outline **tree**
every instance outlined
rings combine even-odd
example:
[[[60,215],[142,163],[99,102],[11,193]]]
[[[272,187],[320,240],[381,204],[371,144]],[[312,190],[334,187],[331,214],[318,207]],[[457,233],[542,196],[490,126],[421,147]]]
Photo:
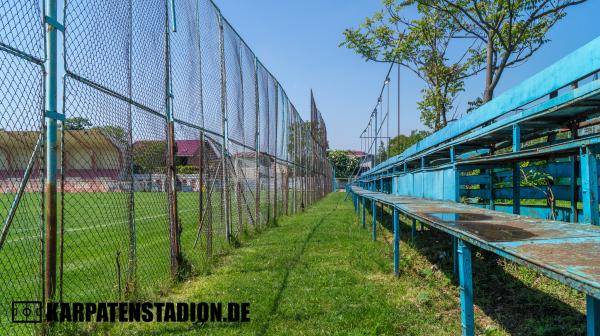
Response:
[[[121,127],[109,125],[105,126],[97,127],[100,129],[120,144],[124,146],[127,146],[128,142],[128,134],[126,130]]]
[[[481,52],[485,59],[485,85],[483,97],[483,103],[487,102],[493,98],[496,87],[505,70],[519,65],[525,62],[543,45],[549,41],[546,37],[547,32],[561,19],[566,15],[565,10],[569,7],[581,4],[588,0],[441,0],[411,0],[427,6],[436,11],[445,13],[450,16],[466,35],[464,36],[479,41],[481,46]]]
[[[469,47],[460,55],[450,58],[448,51],[451,43],[462,30],[446,12],[436,10],[430,6],[421,4],[414,5],[416,1],[384,0],[385,11],[375,13],[357,28],[344,30],[345,41],[340,44],[355,51],[368,61],[397,63],[405,66],[425,82],[426,88],[422,90],[423,96],[418,105],[423,123],[435,131],[447,125],[447,114],[451,110],[457,94],[463,90],[464,79],[478,72],[483,61],[478,50]],[[413,6],[420,13],[417,19],[408,20],[401,15]]]
[[[359,160],[355,155],[351,155],[350,151],[344,150],[329,150],[327,153],[327,157],[335,169],[336,178],[348,178],[352,176],[356,173],[359,164]]]
[[[162,140],[148,140],[144,141],[139,141],[133,144],[133,165],[134,174],[149,174],[150,182],[150,191],[152,191],[152,182],[153,184],[152,175],[154,173],[163,173],[167,164],[166,159],[167,142]]]
[[[93,124],[89,121],[89,119],[81,117],[74,117],[72,118],[66,118],[63,123],[63,126],[65,130],[82,130],[90,128]]]
[[[383,140],[381,140],[379,145],[378,148],[376,164],[385,161],[387,158],[387,152],[385,146],[385,144]]]
[[[404,135],[402,134],[398,136],[391,139],[389,147],[389,158],[400,154],[413,145],[426,137],[431,133],[421,130],[413,130],[409,136]]]

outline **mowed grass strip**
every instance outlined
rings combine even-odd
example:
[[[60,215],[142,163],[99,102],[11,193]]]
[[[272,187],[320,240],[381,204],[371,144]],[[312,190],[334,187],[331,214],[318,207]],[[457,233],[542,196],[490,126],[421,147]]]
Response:
[[[444,288],[449,282],[432,282],[438,286],[432,288],[425,276],[418,273],[404,275],[399,281],[391,273],[391,247],[386,239],[372,243],[368,230],[360,228],[355,222],[350,201],[344,201],[345,195],[337,193],[328,196],[303,214],[281,220],[278,227],[271,228],[221,260],[213,274],[197,278],[180,286],[165,300],[181,302],[250,302],[250,323],[209,323],[203,324],[179,323],[121,324],[110,330],[112,334],[133,335],[173,333],[178,334],[264,334],[272,335],[289,334],[370,334],[407,335],[442,334],[453,335],[460,332],[458,296]],[[421,292],[426,292],[427,302],[417,301]],[[409,268],[403,262],[403,269]]]
[[[270,228],[221,259],[210,274],[198,277],[178,286],[172,293],[158,300],[180,302],[250,302],[250,323],[144,323],[92,326],[86,331],[93,334],[138,335],[154,334],[261,335],[366,335],[460,335],[460,313],[459,290],[452,272],[449,237],[434,230],[420,230],[414,243],[410,236],[410,227],[403,223],[401,244],[402,258],[400,279],[392,275],[393,244],[388,215],[378,226],[378,241],[371,241],[369,222],[363,230],[354,216],[351,200],[344,200],[345,194],[336,193],[328,196],[301,215],[283,218],[277,227]],[[582,295],[557,282],[479,250],[474,250],[474,271],[477,335],[577,335],[585,332],[584,299]]]

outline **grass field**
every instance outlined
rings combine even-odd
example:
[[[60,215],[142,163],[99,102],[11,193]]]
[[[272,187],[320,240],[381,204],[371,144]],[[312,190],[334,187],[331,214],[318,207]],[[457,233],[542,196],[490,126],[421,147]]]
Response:
[[[410,242],[410,227],[405,224],[402,228],[402,250],[401,277],[397,279],[392,274],[392,238],[387,220],[380,224],[378,242],[371,242],[369,230],[358,227],[349,201],[343,201],[344,194],[332,194],[301,215],[282,219],[277,227],[269,229],[220,260],[214,272],[177,286],[174,291],[159,300],[186,302],[250,302],[250,323],[167,324],[163,323],[92,326],[86,331],[92,334],[139,335],[196,334],[219,335],[293,335],[297,334],[316,335],[460,335],[459,290],[451,271],[450,241],[447,236],[432,230],[419,231],[416,242]],[[585,333],[584,298],[580,293],[525,268],[502,260],[480,250],[474,249],[474,274],[477,335],[581,335]]]
[[[63,301],[71,302],[115,301],[123,298],[129,269],[128,259],[129,247],[129,194],[116,192],[100,193],[66,193],[64,199],[64,232],[63,279],[58,283],[59,290],[62,284]],[[41,278],[40,195],[29,193],[22,199],[5,244],[0,251],[0,335],[29,333],[31,326],[11,324],[11,302],[21,300],[41,300]],[[130,294],[137,299],[153,297],[171,286],[170,266],[169,223],[166,193],[154,192],[136,192],[134,196],[136,244],[135,292]],[[198,243],[194,247],[199,225],[199,194],[180,192],[178,196],[179,216],[181,227],[181,249],[190,267],[189,274],[202,274],[209,270],[211,262],[207,257],[206,231],[208,227],[208,221],[203,223],[203,231]],[[225,227],[222,220],[221,192],[213,192],[211,201],[212,223],[212,251],[215,256],[226,253],[229,247],[225,239]],[[245,204],[240,204],[242,212],[241,221],[237,211],[237,197],[232,197],[232,230],[237,239],[242,240],[244,236],[253,231]],[[0,219],[5,218],[15,194],[2,194],[0,198]],[[269,210],[266,192],[261,194],[261,212],[264,220]],[[254,199],[247,196],[250,210],[254,211]]]

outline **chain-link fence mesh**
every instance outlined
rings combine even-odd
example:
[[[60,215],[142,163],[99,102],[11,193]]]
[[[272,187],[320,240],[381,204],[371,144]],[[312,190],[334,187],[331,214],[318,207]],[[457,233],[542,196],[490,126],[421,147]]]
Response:
[[[46,49],[48,29],[63,29],[52,22],[46,22],[40,0],[19,0],[0,3],[0,191],[0,213],[2,233],[0,243],[0,334],[34,333],[33,327],[9,323],[12,300],[44,300],[44,274],[57,273],[55,301],[112,301],[149,295],[175,278],[204,271],[212,259],[261,226],[273,224],[278,216],[297,213],[324,195],[331,187],[330,169],[326,157],[326,130],[313,100],[310,122],[304,122],[280,85],[210,0],[184,0],[175,2],[160,0],[135,0],[116,2],[64,0],[64,29],[55,45],[64,55],[57,74],[60,79],[58,92],[44,92]],[[46,213],[57,213],[58,269],[44,269],[47,219]],[[46,117],[58,120],[57,148],[47,148],[44,98],[57,98],[60,111],[46,111]],[[51,182],[57,184],[57,209],[45,207],[44,185]],[[58,178],[50,182],[45,171],[49,157],[56,157]]]
[[[43,65],[45,54],[41,4],[34,0],[17,0],[0,2],[0,266],[0,334],[23,334],[32,333],[34,329],[30,324],[10,324],[13,301],[42,299],[43,276],[42,259],[43,250],[41,226],[43,222],[42,206],[43,202],[44,143],[44,124],[43,120],[44,98],[44,70]]]

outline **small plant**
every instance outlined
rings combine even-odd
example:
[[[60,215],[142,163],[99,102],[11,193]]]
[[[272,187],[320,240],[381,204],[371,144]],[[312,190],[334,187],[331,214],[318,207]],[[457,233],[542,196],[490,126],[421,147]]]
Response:
[[[548,219],[556,220],[556,199],[552,187],[554,184],[554,180],[553,176],[541,170],[536,167],[532,167],[532,169],[523,169],[530,166],[530,162],[526,162],[521,165],[520,169],[522,177],[521,186],[532,187],[542,192],[545,196],[547,206],[550,207],[550,214]]]

